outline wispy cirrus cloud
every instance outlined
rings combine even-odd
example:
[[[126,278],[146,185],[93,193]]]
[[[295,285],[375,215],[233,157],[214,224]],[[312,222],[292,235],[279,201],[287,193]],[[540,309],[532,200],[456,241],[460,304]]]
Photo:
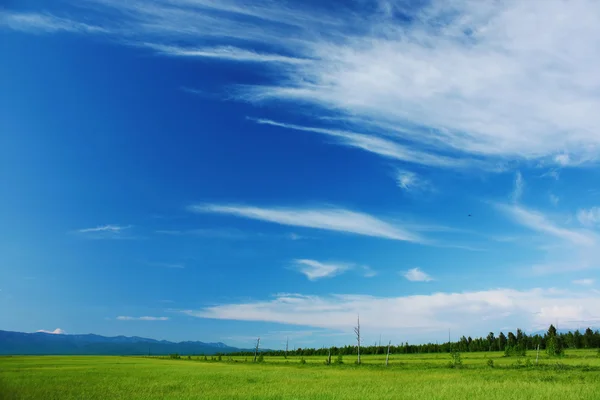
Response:
[[[122,226],[124,225],[117,225],[110,224],[87,228],[82,228],[72,232],[85,238],[92,239],[135,239],[135,237],[131,235],[129,231],[132,227],[132,225]]]
[[[532,210],[516,205],[512,205],[496,204],[496,207],[510,217],[516,223],[533,230],[542,233],[561,239],[576,245],[591,246],[597,243],[598,239],[597,235],[593,232],[587,230],[575,229],[571,229],[560,226],[551,220],[541,212]]]
[[[173,263],[155,262],[149,262],[151,263],[146,263],[150,266],[172,269],[183,269],[185,268],[185,264],[181,263]]]
[[[449,327],[465,332],[488,332],[490,328],[489,317],[502,315],[498,323],[514,325],[529,330],[544,328],[558,319],[565,322],[562,326],[568,327],[568,321],[585,321],[598,324],[597,310],[600,306],[600,297],[593,291],[571,291],[535,288],[528,290],[497,289],[482,291],[455,292],[393,297],[379,297],[360,295],[309,296],[298,294],[280,294],[275,299],[213,306],[195,310],[181,310],[184,314],[202,318],[270,322],[333,329],[349,329],[355,322],[357,313],[361,315],[361,324],[376,332],[393,332],[397,335],[419,335],[430,332],[438,332]]]
[[[139,317],[125,316],[119,316],[115,319],[122,321],[165,321],[170,319],[168,317],[164,317],[144,316]]]
[[[514,187],[513,191],[511,195],[511,200],[515,203],[519,202],[520,199],[523,194],[525,184],[524,180],[520,171],[518,171],[515,175]]]
[[[460,160],[540,160],[543,165],[572,166],[597,160],[600,150],[600,138],[595,133],[600,117],[595,111],[600,105],[600,79],[595,70],[600,52],[593,39],[600,36],[600,7],[595,0],[528,2],[516,1],[488,2],[435,0],[421,3],[385,2],[385,8],[358,1],[332,10],[314,3],[310,9],[303,3],[291,4],[257,0],[251,4],[238,0],[157,0],[152,2],[105,0],[91,0],[69,13],[70,19],[43,14],[20,14],[8,11],[2,13],[0,25],[19,30],[35,27],[38,31],[92,33],[107,32],[125,43],[137,45],[148,43],[171,50],[162,53],[179,53],[230,61],[286,65],[269,76],[265,84],[251,86],[239,81],[239,99],[253,101],[300,101],[318,107],[326,114],[336,114],[342,126],[354,126],[365,137],[336,133],[339,143],[365,149],[384,156],[443,167],[455,167]],[[96,24],[88,26],[85,6],[91,6]],[[376,126],[391,126],[395,129],[365,130]]]
[[[426,190],[431,188],[430,183],[426,180],[422,178],[417,174],[413,172],[406,170],[398,170],[396,173],[396,181],[398,186],[406,192],[410,192]]]
[[[348,264],[338,263],[330,263],[332,262],[325,263],[314,260],[306,259],[298,259],[294,261],[294,268],[307,277],[308,279],[313,281],[324,278],[330,278],[348,271],[352,266]]]
[[[585,226],[591,227],[600,224],[600,207],[593,207],[589,209],[580,209],[577,213],[577,218],[580,223]]]
[[[342,144],[351,147],[358,148],[388,158],[417,164],[438,166],[445,167],[466,167],[472,164],[473,161],[432,154],[416,150],[410,146],[388,139],[371,135],[347,131],[313,127],[308,127],[274,121],[266,119],[250,119],[259,124],[274,126],[287,129],[318,133],[336,138]]]
[[[403,276],[408,280],[412,282],[428,282],[433,280],[433,278],[428,274],[423,271],[419,268],[414,268],[409,270],[402,273]]]
[[[79,22],[64,18],[57,17],[51,14],[29,13],[19,13],[4,11],[0,10],[0,27],[4,26],[16,30],[37,33],[47,33],[63,31],[77,33],[106,33],[107,31],[101,27]]]
[[[155,50],[161,54],[172,56],[185,57],[211,58],[216,59],[244,62],[273,63],[305,64],[310,61],[305,59],[284,56],[276,54],[261,53],[238,48],[231,46],[226,46],[209,48],[205,47],[193,48],[163,45],[148,43],[144,43],[144,46]]]
[[[594,285],[595,281],[594,279],[586,278],[584,279],[573,280],[572,283],[577,285],[586,286],[590,286]]]
[[[99,226],[91,228],[87,228],[79,229],[78,232],[81,233],[95,233],[102,232],[119,233],[123,231],[132,227],[131,225],[126,226],[112,225],[101,225],[103,226]]]
[[[362,213],[339,208],[272,208],[235,205],[202,204],[189,207],[190,212],[222,214],[258,220],[284,225],[333,231],[402,241],[417,242],[423,241],[420,236],[414,233],[370,215]]]

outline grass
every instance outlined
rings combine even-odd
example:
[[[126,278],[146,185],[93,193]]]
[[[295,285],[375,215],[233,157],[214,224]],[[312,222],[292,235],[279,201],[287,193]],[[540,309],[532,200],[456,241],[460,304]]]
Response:
[[[451,369],[447,366],[450,359],[449,354],[392,355],[389,368],[383,366],[385,356],[364,356],[362,366],[352,364],[355,358],[350,356],[343,357],[346,364],[339,366],[324,366],[325,357],[305,357],[306,364],[300,365],[300,357],[266,357],[262,365],[244,361],[246,357],[234,357],[235,362],[216,362],[181,359],[177,360],[134,357],[46,356],[0,357],[0,400],[12,399],[156,399],[440,399],[598,399],[600,391],[600,360],[594,351],[569,351],[564,358],[550,359],[542,355],[538,366],[524,367],[526,360],[521,358],[521,366],[517,366],[517,358],[504,358],[501,353],[462,353],[463,368]],[[486,365],[490,355],[494,362],[494,369]],[[535,364],[535,353],[528,356]]]

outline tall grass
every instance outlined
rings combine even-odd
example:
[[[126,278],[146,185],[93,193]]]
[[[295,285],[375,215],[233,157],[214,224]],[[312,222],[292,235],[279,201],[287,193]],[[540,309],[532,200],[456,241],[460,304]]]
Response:
[[[598,399],[600,391],[600,360],[592,350],[569,352],[559,360],[540,356],[540,365],[536,366],[522,360],[518,366],[517,361],[500,353],[461,353],[462,369],[448,369],[449,354],[396,355],[391,358],[389,368],[384,367],[385,356],[365,356],[360,367],[351,363],[324,365],[323,357],[304,357],[305,364],[300,363],[300,357],[276,358],[266,356],[261,364],[234,357],[230,360],[212,361],[199,357],[172,359],[121,357],[0,357],[0,399],[91,399],[353,399],[503,399]],[[494,360],[494,368],[488,367],[489,359]]]

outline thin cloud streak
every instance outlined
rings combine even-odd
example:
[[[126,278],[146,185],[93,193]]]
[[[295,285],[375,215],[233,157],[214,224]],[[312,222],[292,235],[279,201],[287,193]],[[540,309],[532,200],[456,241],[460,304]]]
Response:
[[[102,27],[90,25],[63,18],[56,17],[50,14],[24,13],[14,13],[6,11],[0,11],[0,27],[7,27],[14,30],[37,33],[49,33],[62,31],[76,33],[107,33],[108,31]]]
[[[90,0],[102,28],[50,15],[1,12],[0,25],[10,29],[54,32],[109,33],[126,44],[152,43],[162,47],[184,42],[200,50],[201,56],[268,64],[285,62],[286,66],[270,76],[264,86],[247,87],[246,99],[255,101],[284,100],[302,101],[337,115],[345,126],[355,123],[359,131],[368,126],[392,126],[402,133],[401,139],[421,148],[420,154],[397,143],[381,142],[391,131],[382,127],[376,134],[334,134],[341,144],[364,149],[386,157],[442,167],[456,167],[458,161],[446,155],[453,152],[489,160],[538,160],[546,166],[572,167],[597,160],[600,152],[600,137],[596,133],[600,115],[592,111],[600,108],[600,78],[594,69],[600,59],[600,48],[593,39],[600,36],[600,6],[593,0],[529,2],[515,1],[489,2],[435,0],[408,8],[397,2],[385,3],[389,12],[383,12],[381,7],[354,9],[352,4],[331,11],[317,5],[312,9],[265,1],[249,3],[233,0],[222,3],[210,0],[158,0],[153,2],[105,0]],[[398,22],[395,13],[402,12],[411,22]],[[290,59],[311,59],[309,63],[286,62]],[[258,47],[278,54],[257,52]]]
[[[269,222],[284,225],[326,230],[402,241],[417,242],[424,241],[416,234],[367,214],[338,208],[323,208],[319,209],[297,208],[266,208],[237,205],[200,204],[189,207],[190,211],[198,213],[207,213],[222,214]]]
[[[173,46],[168,46],[149,43],[145,43],[144,46],[155,50],[160,54],[171,56],[187,57],[210,58],[225,60],[244,62],[277,63],[304,64],[311,60],[284,56],[275,54],[268,54],[245,50],[231,46],[227,46],[211,48],[188,48]]]
[[[300,126],[292,124],[288,124],[265,119],[249,119],[259,124],[268,125],[289,129],[318,133],[330,136],[339,140],[341,144],[351,147],[358,148],[387,158],[419,164],[436,166],[441,167],[467,167],[473,162],[468,160],[456,159],[414,150],[409,147],[393,141],[376,136],[346,131]]]
[[[520,171],[517,171],[516,175],[515,176],[514,188],[511,196],[511,200],[515,203],[519,202],[523,194],[525,184],[522,175]]]
[[[330,278],[343,273],[349,270],[351,266],[347,264],[333,263],[325,263],[314,260],[306,259],[298,259],[294,260],[295,268],[300,272],[306,276],[309,280],[313,281],[324,278]]]
[[[168,317],[164,317],[144,316],[140,317],[124,316],[119,316],[115,319],[122,321],[165,321],[170,319]]]
[[[527,209],[517,205],[510,205],[496,204],[497,208],[513,219],[514,222],[530,229],[562,239],[577,245],[587,246],[591,246],[597,243],[598,239],[596,234],[592,232],[584,230],[574,230],[561,227],[552,222],[543,214],[539,212]]]
[[[124,230],[131,228],[131,225],[126,226],[112,225],[104,225],[102,226],[98,226],[93,228],[89,228],[79,229],[78,232],[81,233],[96,233],[100,232],[119,233]]]
[[[454,293],[438,293],[398,297],[379,297],[360,295],[309,296],[297,294],[282,294],[271,300],[219,305],[196,310],[180,310],[184,314],[201,318],[247,321],[260,321],[332,329],[349,329],[355,321],[356,315],[361,314],[361,323],[375,331],[392,331],[405,334],[440,330],[440,326],[456,328],[466,332],[489,329],[489,322],[484,321],[491,316],[509,315],[512,321],[519,321],[524,329],[535,329],[544,328],[558,319],[562,321],[591,321],[600,306],[600,298],[594,291],[574,292],[562,290],[536,288],[522,291],[507,289]]]
[[[600,223],[600,207],[593,207],[589,209],[582,209],[577,212],[577,218],[580,223],[585,226],[591,227],[596,225]]]

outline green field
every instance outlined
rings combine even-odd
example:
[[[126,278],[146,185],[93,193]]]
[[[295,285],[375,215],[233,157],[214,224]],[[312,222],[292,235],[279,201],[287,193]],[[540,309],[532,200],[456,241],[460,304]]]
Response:
[[[265,357],[265,363],[251,363],[251,357],[234,357],[232,362],[223,357],[223,361],[204,361],[193,356],[190,361],[185,357],[180,360],[134,357],[72,356],[26,356],[0,357],[0,399],[253,399],[504,399],[600,399],[600,360],[595,350],[574,350],[559,358],[551,358],[541,355],[536,367],[534,351],[524,358],[502,357],[502,353],[462,353],[462,368],[449,368],[449,354],[392,355],[389,368],[384,366],[385,356],[365,356],[361,366],[353,365],[354,357],[346,356],[343,365],[324,365],[325,357],[306,357],[306,364],[301,364],[300,358]],[[488,365],[488,358],[494,359],[494,368]]]

